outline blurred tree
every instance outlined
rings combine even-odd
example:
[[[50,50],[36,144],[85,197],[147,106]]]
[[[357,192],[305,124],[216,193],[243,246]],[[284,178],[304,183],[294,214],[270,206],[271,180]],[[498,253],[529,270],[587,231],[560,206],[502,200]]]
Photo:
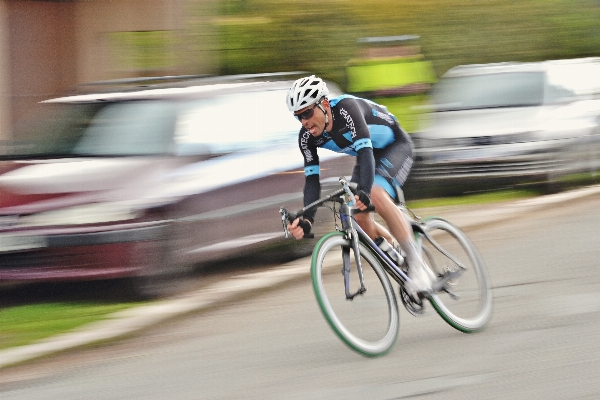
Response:
[[[328,3],[310,3],[310,8],[298,3],[275,4],[268,1],[254,0],[252,6],[247,6],[253,12],[244,12],[236,15],[228,14],[218,20],[221,42],[222,57],[221,72],[225,74],[302,70],[315,72],[324,77],[343,84],[345,80],[345,72],[342,66],[353,56],[356,45],[355,38],[356,27],[351,14],[347,13],[344,8],[332,6]],[[239,0],[224,1],[225,6],[231,2],[239,4]],[[226,6],[227,12],[231,12],[232,6]]]
[[[325,2],[314,0],[289,0],[285,2],[272,0],[222,0],[220,17],[217,21],[220,36],[221,73],[241,73],[275,71],[307,70],[333,80],[346,87],[345,67],[348,60],[357,56],[358,48],[356,41],[359,37],[413,34],[421,36],[419,43],[426,58],[432,61],[438,75],[459,64],[507,61],[532,61],[544,59],[600,55],[600,2],[595,0],[333,0]]]

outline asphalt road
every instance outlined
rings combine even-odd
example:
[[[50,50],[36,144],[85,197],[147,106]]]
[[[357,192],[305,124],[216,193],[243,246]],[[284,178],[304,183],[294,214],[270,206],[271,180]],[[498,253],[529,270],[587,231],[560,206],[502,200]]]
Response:
[[[333,399],[391,399],[408,398],[447,399],[595,399],[600,398],[600,303],[600,194],[524,215],[519,218],[467,231],[486,259],[494,287],[495,313],[487,329],[477,334],[467,335],[454,330],[433,313],[418,319],[401,310],[400,337],[394,349],[384,357],[372,359],[363,357],[350,350],[333,334],[321,315],[314,298],[307,269],[306,277],[272,290],[200,313],[189,315],[149,329],[134,337],[95,347],[84,348],[1,371],[0,399],[62,399],[69,398],[124,399],[236,399],[240,398]]]

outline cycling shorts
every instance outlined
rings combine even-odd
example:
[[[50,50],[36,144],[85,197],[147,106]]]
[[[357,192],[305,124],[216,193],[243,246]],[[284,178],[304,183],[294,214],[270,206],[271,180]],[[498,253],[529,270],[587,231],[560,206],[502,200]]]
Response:
[[[373,184],[382,187],[390,196],[394,201],[398,201],[396,187],[402,187],[407,178],[413,163],[413,151],[410,143],[402,141],[395,141],[386,147],[381,149],[373,149],[375,161],[375,175]],[[352,178],[352,182],[357,182],[360,172],[360,165],[356,165],[353,171]]]

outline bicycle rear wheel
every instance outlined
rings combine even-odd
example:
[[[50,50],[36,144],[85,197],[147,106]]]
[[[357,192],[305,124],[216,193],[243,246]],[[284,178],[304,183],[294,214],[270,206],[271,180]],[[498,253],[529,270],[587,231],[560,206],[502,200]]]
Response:
[[[466,268],[459,276],[449,281],[445,286],[446,291],[443,290],[434,294],[429,300],[438,314],[449,324],[460,331],[470,333],[482,329],[489,320],[492,313],[492,295],[491,286],[484,261],[475,247],[466,235],[458,228],[446,220],[435,217],[425,221],[425,228],[429,235],[449,254]],[[461,270],[451,259],[438,250],[424,238],[422,240],[423,258],[437,275]]]
[[[399,328],[399,315],[394,290],[385,272],[376,256],[363,244],[359,243],[366,292],[358,295],[352,300],[346,299],[343,273],[343,252],[351,265],[351,290],[356,291],[359,286],[359,281],[354,253],[349,242],[341,232],[334,232],[326,235],[318,242],[312,255],[311,273],[313,286],[319,306],[327,321],[337,335],[352,349],[366,356],[379,356],[388,352],[396,341]]]

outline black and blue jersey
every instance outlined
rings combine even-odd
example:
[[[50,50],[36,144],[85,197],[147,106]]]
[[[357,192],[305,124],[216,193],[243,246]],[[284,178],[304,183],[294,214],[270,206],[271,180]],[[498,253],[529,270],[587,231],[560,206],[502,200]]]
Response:
[[[299,134],[299,146],[304,158],[304,168],[306,179],[304,191],[304,205],[309,204],[320,197],[319,164],[318,147],[357,157],[357,163],[353,172],[352,181],[358,183],[359,189],[370,193],[373,183],[381,185],[394,199],[396,195],[394,186],[401,186],[404,182],[412,164],[412,142],[409,135],[401,128],[396,118],[387,111],[386,107],[368,100],[349,95],[343,95],[329,100],[333,117],[333,125],[330,132],[326,132],[315,138],[303,127]],[[313,219],[314,214],[308,217]]]

